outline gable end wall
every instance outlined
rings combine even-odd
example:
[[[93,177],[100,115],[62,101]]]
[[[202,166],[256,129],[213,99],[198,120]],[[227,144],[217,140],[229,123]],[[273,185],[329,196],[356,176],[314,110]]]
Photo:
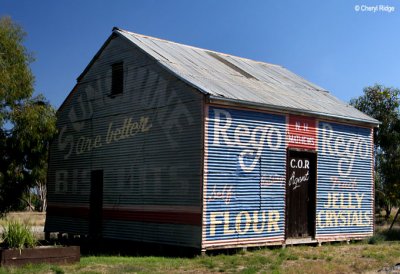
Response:
[[[202,120],[203,96],[186,84],[167,73],[152,59],[123,39],[118,37],[111,40],[86,72],[59,111],[57,124],[59,134],[52,143],[50,150],[48,182],[48,209],[45,227],[46,232],[65,232],[79,234],[87,234],[89,230],[90,200],[90,178],[92,170],[103,170],[104,176],[102,223],[103,238],[111,238],[199,247],[201,239],[201,213],[202,143]],[[124,93],[114,97],[110,96],[111,90],[111,64],[124,61]]]

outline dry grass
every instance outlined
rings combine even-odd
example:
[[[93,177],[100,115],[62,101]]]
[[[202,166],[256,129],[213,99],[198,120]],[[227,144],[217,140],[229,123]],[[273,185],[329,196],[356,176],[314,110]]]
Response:
[[[7,221],[17,221],[22,223],[25,224],[33,226],[44,226],[45,218],[45,213],[39,212],[9,212],[5,217],[0,219],[0,226],[5,225]]]
[[[363,244],[339,245],[325,245],[321,247],[312,247],[301,246],[293,248],[290,252],[299,259],[288,262],[282,264],[281,272],[288,273],[360,273],[377,271],[385,267],[393,266],[400,262],[400,242],[385,242],[375,245]]]

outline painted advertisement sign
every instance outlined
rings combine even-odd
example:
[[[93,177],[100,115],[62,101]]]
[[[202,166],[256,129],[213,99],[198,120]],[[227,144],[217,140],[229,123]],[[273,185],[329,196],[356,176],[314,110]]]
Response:
[[[372,233],[373,227],[373,219],[372,150],[372,130],[368,128],[364,128],[340,124],[324,122],[319,122],[318,151],[318,171],[317,210],[317,236],[346,234],[353,233],[361,234]]]
[[[249,111],[209,107],[208,112],[206,141],[207,145],[206,159],[205,210],[204,230],[206,242],[221,241],[240,241],[254,238],[258,239],[275,240],[283,239],[284,231],[284,210],[285,170],[286,146],[285,116]]]
[[[317,136],[316,131],[316,120],[313,118],[295,115],[289,115],[288,136],[288,147],[293,148],[298,148],[305,149],[316,150],[316,142],[317,144],[316,138]]]

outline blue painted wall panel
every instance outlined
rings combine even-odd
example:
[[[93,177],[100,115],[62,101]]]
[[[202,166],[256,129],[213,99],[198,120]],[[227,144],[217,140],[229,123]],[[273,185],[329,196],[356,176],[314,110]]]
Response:
[[[373,163],[372,140],[372,130],[369,128],[365,128],[334,123],[323,122],[319,122],[318,139],[318,175],[317,198],[317,226],[316,228],[317,238],[331,237],[351,235],[357,234],[362,235],[372,234],[373,230]]]
[[[286,141],[286,119],[285,115],[279,115],[250,111],[209,107],[206,125],[206,142],[205,176],[203,230],[203,248],[216,242],[221,245],[234,242],[238,244],[253,239],[260,241],[271,239],[282,240],[284,236],[284,221]]]

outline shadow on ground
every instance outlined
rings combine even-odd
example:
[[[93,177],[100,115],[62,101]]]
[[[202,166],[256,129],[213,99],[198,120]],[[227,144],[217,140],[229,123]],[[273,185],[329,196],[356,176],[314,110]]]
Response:
[[[137,242],[118,240],[99,239],[79,238],[67,239],[69,238],[64,238],[60,239],[53,239],[49,241],[42,241],[43,244],[50,245],[56,244],[69,246],[74,245],[80,246],[82,256],[98,256],[102,255],[117,256],[149,256],[172,257],[184,257],[191,258],[199,255],[200,251],[194,248],[173,246],[171,245],[165,245]]]
[[[169,257],[182,257],[191,258],[200,255],[201,251],[195,248],[183,247],[170,245],[166,245],[119,240],[97,239],[92,239],[84,237],[72,238],[64,237],[60,239],[53,239],[49,241],[42,241],[43,244],[48,245],[60,244],[61,245],[76,245],[80,246],[82,255],[85,256],[113,255],[124,256],[146,256]],[[400,228],[394,228],[391,230],[385,229],[377,231],[375,235],[365,240],[370,244],[375,244],[386,241],[400,241]],[[207,254],[212,255],[224,254],[227,255],[232,255],[242,251],[242,248],[227,249],[208,251]],[[279,246],[271,246],[269,247],[261,247],[249,248],[249,250],[264,248],[274,249],[283,247]],[[332,245],[336,243],[328,243]],[[342,244],[339,241],[338,244]]]
[[[192,258],[201,255],[201,250],[194,248],[150,243],[136,242],[120,240],[97,239],[81,238],[75,238],[69,239],[67,237],[60,239],[53,239],[49,241],[42,241],[43,245],[52,245],[56,244],[69,246],[74,245],[80,246],[82,256],[99,256],[104,255],[113,256],[135,256],[140,257],[147,256]],[[207,255],[213,256],[222,254],[227,255],[232,255],[243,252],[243,248],[232,248],[228,249],[213,250],[207,251]],[[251,247],[246,250],[256,250],[265,248],[274,249],[281,249],[282,246],[265,246],[261,247]]]

